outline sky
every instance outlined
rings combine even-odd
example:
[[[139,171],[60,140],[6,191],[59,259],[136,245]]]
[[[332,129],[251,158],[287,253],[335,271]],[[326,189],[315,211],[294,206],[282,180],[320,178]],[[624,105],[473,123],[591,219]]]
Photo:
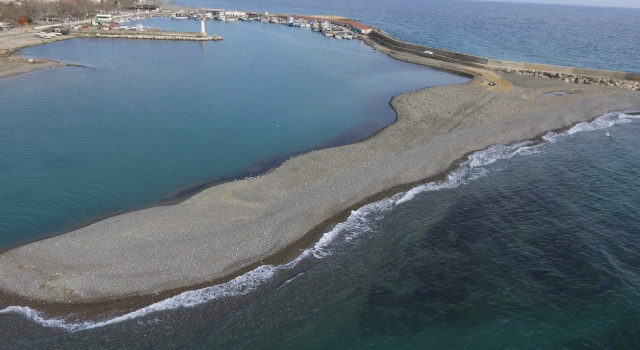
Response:
[[[600,6],[615,7],[640,8],[640,0],[490,0],[493,1],[503,1],[525,3],[539,3],[552,4],[575,5]]]

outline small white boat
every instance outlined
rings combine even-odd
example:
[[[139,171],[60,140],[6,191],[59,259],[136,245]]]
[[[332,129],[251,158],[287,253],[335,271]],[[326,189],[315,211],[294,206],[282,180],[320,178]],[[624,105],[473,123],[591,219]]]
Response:
[[[337,34],[333,36],[335,37],[333,38],[339,39],[337,40],[341,40],[343,39],[342,35],[338,34]]]
[[[324,32],[324,34],[326,37],[330,37],[334,36],[334,33],[326,32]]]
[[[189,16],[183,12],[175,12],[171,14],[171,18],[173,19],[177,19],[184,20],[189,19]]]

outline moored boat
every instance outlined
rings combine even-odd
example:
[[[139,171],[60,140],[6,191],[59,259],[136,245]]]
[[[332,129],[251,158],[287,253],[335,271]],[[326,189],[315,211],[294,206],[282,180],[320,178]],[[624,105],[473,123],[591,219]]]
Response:
[[[189,19],[189,16],[182,11],[178,11],[171,14],[171,18],[174,19]]]

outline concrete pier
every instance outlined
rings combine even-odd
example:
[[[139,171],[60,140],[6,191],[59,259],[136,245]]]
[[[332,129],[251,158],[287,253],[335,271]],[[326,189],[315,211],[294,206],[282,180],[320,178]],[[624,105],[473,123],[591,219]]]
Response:
[[[222,40],[222,37],[214,34],[213,36],[206,36],[206,33],[200,32],[149,32],[115,31],[101,31],[99,32],[79,33],[78,36],[83,37],[110,38],[137,39],[160,40],[169,40],[192,41],[217,41]]]
[[[601,78],[608,81],[611,79],[616,80],[621,84],[626,81],[629,86],[629,81],[636,82],[640,82],[640,74],[625,72],[612,71],[573,67],[568,67],[544,64],[511,61],[486,58],[442,49],[425,46],[406,43],[376,29],[369,34],[369,37],[385,47],[392,50],[406,52],[419,56],[456,64],[467,65],[485,69],[513,72],[528,75],[531,73],[537,76],[556,77],[559,79],[567,79],[567,83],[572,79],[581,83],[589,84],[596,82],[595,77],[599,83]],[[608,82],[615,85],[615,81]]]

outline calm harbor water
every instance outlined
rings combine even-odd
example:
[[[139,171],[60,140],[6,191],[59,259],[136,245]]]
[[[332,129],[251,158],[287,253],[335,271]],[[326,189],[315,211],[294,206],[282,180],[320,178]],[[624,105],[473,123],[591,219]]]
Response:
[[[175,297],[116,320],[97,319],[78,324],[73,318],[55,320],[22,308],[0,315],[0,348],[253,348],[276,349],[376,348],[385,349],[467,348],[634,348],[640,347],[640,253],[639,196],[640,120],[614,113],[560,135],[550,135],[541,146],[527,143],[493,147],[475,154],[443,183],[429,184],[361,208],[293,262],[282,266],[265,266],[229,283]],[[25,50],[23,56],[55,58],[88,66],[51,70],[0,81],[0,101],[12,101],[13,110],[5,112],[6,103],[0,103],[1,122],[0,177],[14,172],[21,186],[2,195],[15,201],[30,197],[36,214],[32,218],[6,211],[2,219],[23,218],[11,225],[34,225],[22,234],[56,229],[113,212],[147,205],[193,184],[252,171],[252,167],[283,155],[362,138],[395,118],[387,103],[391,95],[433,84],[455,83],[465,79],[390,60],[358,42],[330,40],[305,30],[258,23],[210,23],[208,31],[225,37],[222,43],[151,43],[101,40],[73,40]],[[22,239],[12,227],[2,238],[7,246]],[[301,8],[294,12],[321,13],[330,2]],[[255,0],[247,10],[260,10],[261,1]],[[421,27],[405,23],[407,30],[421,31]],[[196,25],[190,20],[173,26]],[[51,222],[36,224],[43,216]],[[56,145],[61,139],[72,144]]]
[[[391,96],[429,86],[462,83],[465,78],[393,60],[358,41],[331,40],[309,30],[258,23],[222,23],[213,20],[207,27],[225,38],[222,42],[164,42],[99,39],[75,39],[22,50],[20,54],[26,57],[46,57],[83,65],[33,73],[0,81],[0,184],[0,249],[65,230],[111,214],[154,204],[182,189],[212,181],[259,174],[293,154],[363,139],[395,120],[395,114],[388,104]],[[154,25],[169,25],[173,20],[166,18],[153,21]],[[193,20],[183,25],[199,26]]]

